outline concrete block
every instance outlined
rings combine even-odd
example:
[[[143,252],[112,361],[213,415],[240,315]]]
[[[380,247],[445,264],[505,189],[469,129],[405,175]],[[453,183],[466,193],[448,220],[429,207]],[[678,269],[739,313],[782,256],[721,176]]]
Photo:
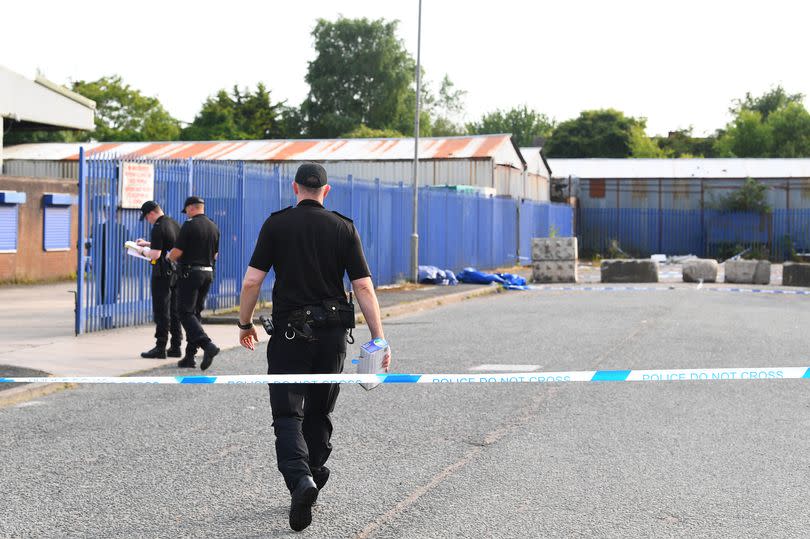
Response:
[[[658,266],[656,262],[648,259],[616,259],[614,260],[603,260],[600,267],[601,273],[601,281],[604,283],[641,283],[658,282]]]
[[[700,282],[713,283],[717,281],[718,268],[718,264],[716,260],[710,259],[694,259],[686,261],[682,265],[683,282]]]
[[[763,260],[729,260],[724,263],[725,279],[725,283],[754,284],[770,284],[771,265],[769,261]]]
[[[557,237],[553,238],[532,238],[532,261],[551,261],[560,260],[564,261],[577,260],[578,256],[577,241],[577,237]]]
[[[576,260],[568,260],[566,261],[534,261],[532,264],[532,281],[536,283],[573,283],[577,282],[577,264]]]
[[[810,263],[803,263],[785,262],[783,265],[783,273],[782,284],[786,286],[793,286],[810,287]]]

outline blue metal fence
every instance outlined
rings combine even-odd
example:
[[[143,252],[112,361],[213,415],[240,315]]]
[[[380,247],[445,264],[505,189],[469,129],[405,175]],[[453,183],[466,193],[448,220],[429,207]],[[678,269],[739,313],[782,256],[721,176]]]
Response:
[[[692,254],[703,257],[725,259],[745,249],[778,262],[788,259],[792,250],[803,252],[810,250],[810,209],[776,210],[772,213],[727,212],[716,210],[666,210],[635,208],[580,208],[578,215],[578,234],[580,251],[610,256],[612,242],[629,255],[645,257],[655,253],[670,255]]]
[[[124,241],[148,237],[150,226],[140,219],[140,210],[119,208],[119,169],[123,161],[153,163],[155,172],[154,197],[168,215],[183,223],[182,203],[192,193],[206,199],[206,213],[217,223],[222,233],[215,277],[206,307],[223,310],[238,305],[241,282],[261,226],[270,213],[295,203],[291,177],[280,175],[278,167],[255,163],[187,160],[159,161],[103,156],[84,160],[83,151],[80,160],[80,237],[87,246],[80,256],[76,333],[147,323],[151,320],[150,265],[125,254]],[[520,253],[529,256],[531,236],[572,235],[572,212],[569,206],[552,205],[445,190],[421,189],[419,196],[420,263],[458,270],[466,266],[486,268],[515,264]],[[406,185],[347,178],[330,178],[331,191],[325,205],[353,219],[363,239],[364,248],[376,285],[393,284],[408,275],[412,189]],[[273,281],[272,272],[262,287],[262,299],[270,299]]]

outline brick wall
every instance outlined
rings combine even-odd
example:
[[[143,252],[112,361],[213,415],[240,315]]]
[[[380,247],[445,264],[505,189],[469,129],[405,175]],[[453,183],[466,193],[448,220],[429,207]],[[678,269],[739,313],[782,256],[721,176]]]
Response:
[[[18,205],[19,215],[17,253],[0,253],[0,282],[33,282],[68,278],[76,272],[77,260],[76,247],[78,240],[78,204],[71,205],[71,233],[70,250],[45,252],[43,246],[44,202],[43,195],[47,193],[67,193],[77,197],[78,187],[76,180],[65,180],[0,176],[0,190],[22,192],[26,193],[26,203]]]

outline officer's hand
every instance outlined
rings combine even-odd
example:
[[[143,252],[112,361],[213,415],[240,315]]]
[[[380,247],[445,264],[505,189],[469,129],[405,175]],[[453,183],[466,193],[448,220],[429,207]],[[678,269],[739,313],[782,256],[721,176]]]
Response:
[[[136,245],[141,247],[146,246],[150,243],[148,242],[142,238],[139,238],[135,240]]]
[[[239,340],[240,344],[247,349],[251,350],[251,351],[255,350],[255,343],[259,342],[258,336],[254,326],[249,329],[245,330],[240,329]]]
[[[392,354],[391,353],[391,348],[392,347],[388,346],[386,353],[381,364],[382,367],[385,372],[389,372],[389,368],[391,363]]]

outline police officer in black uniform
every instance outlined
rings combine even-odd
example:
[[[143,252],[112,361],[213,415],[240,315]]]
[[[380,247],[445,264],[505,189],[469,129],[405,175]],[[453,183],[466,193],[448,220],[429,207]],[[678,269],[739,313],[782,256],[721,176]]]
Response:
[[[186,332],[187,342],[186,352],[183,358],[177,365],[182,368],[195,368],[195,353],[201,348],[204,353],[200,368],[206,370],[220,350],[211,340],[205,332],[201,323],[201,313],[214,276],[214,267],[218,252],[220,233],[217,225],[205,215],[204,199],[192,195],[185,200],[183,212],[190,218],[182,226],[174,247],[167,257],[178,264],[178,270],[180,278],[178,283],[180,320]]]
[[[384,338],[378,303],[358,232],[349,218],[324,209],[323,202],[330,189],[324,167],[307,162],[298,168],[293,187],[298,202],[296,207],[273,213],[264,223],[244,278],[240,299],[240,344],[251,350],[259,339],[251,321],[263,280],[272,267],[275,272],[272,321],[275,328],[267,348],[268,374],[341,373],[345,359],[348,330],[354,326],[354,310],[346,295],[343,279],[347,273],[373,338]],[[339,384],[277,384],[269,386],[278,466],[291,493],[290,527],[299,532],[311,523],[311,508],[331,471],[324,465],[333,449],[330,440],[333,428],[330,418],[339,392]],[[383,362],[386,371],[390,363],[390,351]]]
[[[141,254],[152,260],[151,288],[153,307],[153,316],[156,327],[156,346],[149,351],[141,353],[141,357],[163,359],[167,357],[181,357],[182,329],[178,309],[177,276],[172,264],[165,257],[174,246],[180,230],[179,224],[165,213],[155,201],[145,201],[141,208],[141,220],[147,220],[152,226],[149,242],[139,238],[135,242],[141,249]],[[171,346],[167,352],[166,348],[171,332]]]

